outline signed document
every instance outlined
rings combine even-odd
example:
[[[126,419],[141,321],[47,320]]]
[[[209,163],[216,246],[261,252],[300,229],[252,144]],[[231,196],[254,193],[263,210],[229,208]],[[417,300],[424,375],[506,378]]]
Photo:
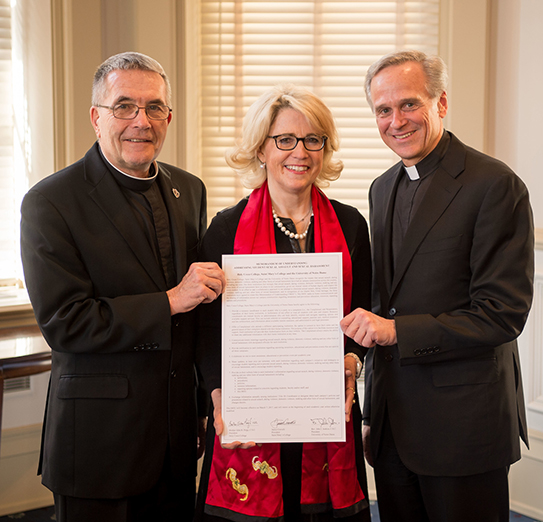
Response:
[[[221,442],[320,442],[345,441],[343,335],[339,325],[343,312],[342,253],[314,253],[316,254],[223,255],[223,268],[228,282],[222,301],[222,410],[225,429]]]

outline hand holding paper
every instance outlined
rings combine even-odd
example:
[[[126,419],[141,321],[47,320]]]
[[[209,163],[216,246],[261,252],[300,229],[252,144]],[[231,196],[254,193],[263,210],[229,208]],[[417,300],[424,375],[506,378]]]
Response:
[[[348,422],[350,421],[350,416],[353,404],[355,399],[356,381],[356,360],[352,357],[349,356],[344,358],[345,364],[345,421]]]
[[[211,397],[213,402],[214,412],[214,427],[216,433],[220,438],[223,432],[224,426],[222,416],[222,389],[218,388],[211,393]],[[234,449],[238,448],[245,449],[253,447],[257,444],[253,441],[243,443],[239,441],[234,442],[229,444],[221,444],[222,447],[229,449]]]

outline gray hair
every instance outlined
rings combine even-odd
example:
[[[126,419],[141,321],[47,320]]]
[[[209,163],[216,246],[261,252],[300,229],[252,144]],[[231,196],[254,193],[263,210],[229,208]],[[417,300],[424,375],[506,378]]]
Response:
[[[92,93],[92,106],[100,105],[106,95],[106,80],[109,73],[118,70],[138,70],[156,72],[163,78],[166,88],[166,104],[171,106],[171,87],[170,82],[163,68],[159,62],[148,56],[137,52],[125,52],[110,57],[99,66],[94,75]]]
[[[429,56],[422,52],[413,50],[414,51],[402,51],[391,53],[383,57],[371,65],[367,72],[364,84],[366,99],[373,112],[374,108],[371,96],[371,83],[374,77],[382,70],[390,66],[400,65],[407,62],[415,62],[421,64],[426,76],[426,88],[429,95],[432,99],[437,98],[446,91],[448,80],[447,68],[443,60],[438,56]]]

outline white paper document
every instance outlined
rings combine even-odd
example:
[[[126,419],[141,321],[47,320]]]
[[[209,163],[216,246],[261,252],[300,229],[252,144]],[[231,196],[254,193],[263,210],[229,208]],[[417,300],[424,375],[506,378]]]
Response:
[[[221,442],[320,442],[345,441],[343,336],[339,324],[343,314],[342,253],[314,253],[316,254],[223,255],[223,268],[228,282],[222,301],[222,410],[225,429]]]

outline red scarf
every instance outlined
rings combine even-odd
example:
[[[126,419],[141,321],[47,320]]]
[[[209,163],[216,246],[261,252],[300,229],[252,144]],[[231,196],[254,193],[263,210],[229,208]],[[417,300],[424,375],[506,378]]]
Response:
[[[216,435],[206,501],[206,512],[231,520],[245,520],[244,516],[253,516],[271,520],[278,519],[283,516],[280,444],[268,443],[249,449],[228,450],[221,447],[219,437]],[[352,421],[346,425],[346,443],[303,443],[301,503],[303,512],[306,505],[311,512],[333,509],[337,514],[346,509],[351,515],[361,510],[364,497],[357,479]],[[253,191],[239,221],[234,244],[234,254],[261,254],[276,253],[275,229],[269,192],[266,181],[260,188]],[[336,214],[330,202],[322,192],[313,186],[311,196],[314,219],[314,236],[315,252],[343,252],[343,294],[345,315],[350,312],[352,288],[352,268],[350,254]]]

